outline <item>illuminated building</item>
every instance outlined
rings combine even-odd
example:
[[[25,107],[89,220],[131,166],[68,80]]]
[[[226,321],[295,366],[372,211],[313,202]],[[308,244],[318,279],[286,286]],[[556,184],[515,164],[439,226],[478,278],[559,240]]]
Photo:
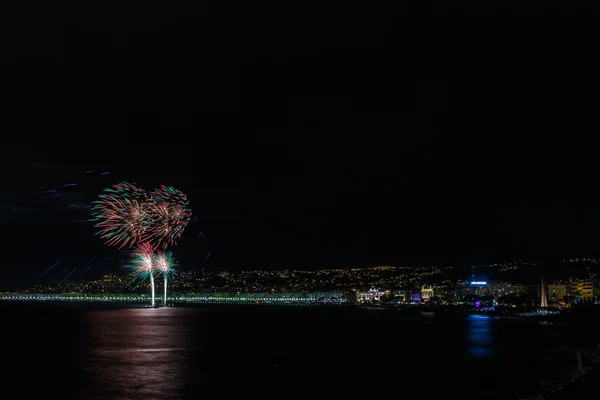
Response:
[[[357,293],[359,302],[372,301],[380,301],[381,297],[385,294],[385,292],[375,288],[374,286],[370,286],[372,287],[367,291],[358,291]]]
[[[593,281],[590,279],[580,279],[575,281],[573,287],[574,291],[580,295],[582,299],[593,299]]]
[[[405,299],[406,295],[406,290],[398,290],[394,291],[394,297],[396,297],[398,299]]]
[[[432,287],[429,287],[423,286],[421,292],[421,297],[422,301],[426,302],[432,300],[430,299],[434,297],[434,293]]]
[[[494,281],[496,282],[478,281],[467,281],[463,282],[459,282],[456,287],[456,295],[460,297],[489,295],[498,298],[508,295],[518,293],[518,290],[524,290],[524,288],[506,282]]]
[[[517,296],[526,295],[528,292],[528,285],[526,284],[515,284],[514,286],[515,292]]]
[[[568,289],[567,285],[561,284],[550,284],[546,286],[548,287],[548,289],[547,293],[548,297],[553,299],[560,300],[564,299],[567,295],[568,293]]]
[[[342,296],[341,292],[337,290],[333,291],[322,291],[312,292],[311,295],[315,297],[317,300],[322,301],[327,301],[341,298]]]
[[[493,297],[498,298],[508,295],[516,293],[515,285],[505,282],[489,282],[489,292]]]
[[[415,303],[420,303],[421,301],[421,294],[417,291],[407,291],[405,295],[405,300],[406,302]]]
[[[458,297],[473,296],[477,296],[481,295],[490,294],[490,289],[488,283],[485,281],[465,281],[457,283],[455,293]]]

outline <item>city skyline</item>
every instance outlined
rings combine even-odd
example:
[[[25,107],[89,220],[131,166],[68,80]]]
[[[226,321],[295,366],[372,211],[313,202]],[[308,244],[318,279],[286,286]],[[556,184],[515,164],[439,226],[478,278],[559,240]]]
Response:
[[[594,396],[600,372],[600,208],[598,161],[600,86],[593,34],[568,27],[575,18],[595,14],[589,7],[571,10],[548,3],[538,8],[479,2],[474,7],[433,1],[418,9],[405,3],[325,5],[204,2],[200,3],[79,2],[73,5],[26,1],[10,4],[2,53],[3,94],[0,170],[0,341],[9,345],[3,350],[5,398],[42,399],[200,399],[285,397],[351,399],[381,396],[477,399],[568,399]]]
[[[225,279],[220,283],[226,287],[232,283],[223,283],[231,280],[235,286],[237,281],[273,280],[272,286],[293,287],[299,283],[289,283],[296,279],[307,280],[302,286],[304,290],[325,285],[330,289],[342,286],[347,288],[369,286],[373,284],[381,284],[390,289],[403,289],[417,285],[437,284],[441,282],[453,284],[462,281],[478,282],[482,281],[491,282],[534,283],[544,276],[548,282],[563,282],[580,279],[600,279],[600,259],[584,258],[562,259],[551,268],[534,263],[519,261],[478,265],[391,265],[360,268],[337,268],[313,270],[272,269],[236,271],[228,270],[209,270],[192,268],[180,269],[173,276],[173,283],[193,277],[214,277],[218,280]],[[63,291],[109,277],[129,282],[132,288],[142,283],[129,274],[131,267],[128,266],[105,275],[86,276],[82,274],[70,279],[69,269],[54,264],[38,279],[30,286],[13,289],[31,289],[45,287]],[[243,291],[253,290],[251,283],[245,284],[239,287]],[[260,285],[270,286],[264,282]]]
[[[364,47],[311,52],[307,44],[281,47],[273,42],[246,40],[228,44],[231,53],[226,56],[212,48],[207,59],[190,70],[182,61],[184,72],[198,78],[177,83],[177,91],[149,86],[147,80],[133,84],[119,74],[106,76],[106,82],[92,80],[84,92],[79,82],[105,71],[81,41],[82,56],[97,73],[68,74],[56,64],[46,65],[51,78],[37,82],[35,72],[28,82],[44,93],[63,93],[62,99],[40,96],[37,103],[12,115],[16,120],[9,155],[2,160],[5,175],[0,195],[0,218],[3,270],[0,280],[12,284],[30,281],[59,259],[76,269],[93,257],[113,256],[98,239],[83,209],[106,187],[121,181],[136,182],[144,188],[171,184],[186,193],[197,219],[173,250],[182,265],[205,265],[211,268],[307,268],[396,264],[408,262],[474,263],[515,259],[539,260],[600,253],[600,213],[596,196],[595,139],[598,81],[586,78],[587,63],[571,64],[567,58],[533,59],[525,43],[511,49],[510,59],[497,56],[505,38],[501,35],[491,37],[483,50],[461,54],[464,65],[449,64],[434,74],[440,60],[457,59],[450,39],[441,34],[434,47],[410,46],[410,64],[384,49],[383,36],[365,35]],[[110,34],[96,49],[111,55],[121,45]],[[65,188],[64,201],[40,193],[73,183],[79,186]],[[134,104],[116,95],[124,87],[136,87]],[[159,77],[161,70],[145,63],[134,68]],[[251,64],[239,60],[248,45],[252,50]],[[139,43],[140,51],[153,52],[152,45]],[[326,26],[319,26],[323,35],[332,35]],[[34,62],[22,68],[38,70]]]
[[[130,263],[132,254],[131,250],[123,252],[113,252],[113,257],[94,257],[83,263],[66,262],[58,260],[43,270],[39,276],[29,282],[25,282],[22,286],[41,284],[55,284],[67,282],[78,282],[97,278],[107,274],[120,275],[126,276],[131,270]],[[428,263],[416,262],[384,266],[396,268],[416,269],[421,268],[437,268],[460,271],[464,274],[469,274],[474,270],[484,270],[489,267],[500,268],[517,269],[516,265],[531,266],[530,271],[524,272],[522,268],[520,273],[525,273],[526,279],[530,279],[537,274],[544,274],[561,279],[573,272],[573,265],[586,268],[593,267],[600,264],[600,258],[586,257],[572,257],[570,258],[556,258],[548,262],[533,262],[529,260],[519,260],[473,264]],[[229,273],[238,273],[246,271],[270,271],[274,272],[283,271],[316,272],[322,272],[338,270],[355,270],[360,271],[381,268],[383,265],[376,265],[353,267],[345,266],[314,268],[287,268],[283,266],[272,268],[248,268],[244,269],[234,268],[212,268],[204,264],[198,265],[184,265],[178,265],[178,271],[187,273],[195,271],[199,272],[216,273],[224,272]],[[5,290],[9,287],[17,287],[4,284],[0,288]],[[467,275],[463,276],[456,275],[455,279],[466,279]],[[72,275],[73,270],[78,273]]]
[[[444,268],[419,266],[382,266],[365,269],[344,269],[313,271],[246,271],[241,273],[188,271],[172,276],[168,298],[166,293],[167,282],[158,284],[159,292],[156,298],[164,306],[196,304],[273,304],[278,305],[371,304],[389,307],[412,305],[440,307],[451,306],[466,307],[473,312],[511,312],[516,315],[529,317],[555,315],[562,309],[577,305],[597,304],[600,296],[600,261],[594,260],[592,271],[586,267],[588,274],[574,273],[566,279],[541,279],[537,282],[525,279],[519,274],[502,274],[508,272],[536,267],[528,263],[511,263],[485,266],[485,270],[493,267],[498,274],[488,273],[489,280],[479,271],[468,279],[451,279]],[[53,302],[94,303],[103,302],[129,304],[155,302],[154,282],[134,280],[131,276],[106,275],[99,279],[55,285],[44,285],[13,291],[0,291],[0,300],[12,302]],[[537,311],[530,309],[535,306],[539,307]]]

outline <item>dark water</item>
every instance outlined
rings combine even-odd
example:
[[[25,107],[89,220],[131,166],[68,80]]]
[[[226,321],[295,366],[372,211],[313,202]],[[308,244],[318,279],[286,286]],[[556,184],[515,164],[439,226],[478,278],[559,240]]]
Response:
[[[235,396],[261,398],[334,395],[349,398],[361,396],[413,395],[470,398],[511,398],[510,394],[531,391],[545,371],[549,349],[565,341],[561,326],[541,326],[538,322],[441,313],[426,313],[415,310],[402,312],[345,308],[282,308],[265,306],[139,309],[100,309],[0,304],[0,337],[4,346],[2,382],[22,398],[135,399],[208,399]]]

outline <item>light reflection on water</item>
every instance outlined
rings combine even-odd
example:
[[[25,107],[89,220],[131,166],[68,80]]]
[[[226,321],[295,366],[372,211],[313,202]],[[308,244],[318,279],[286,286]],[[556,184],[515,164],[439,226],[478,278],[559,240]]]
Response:
[[[492,332],[493,330],[493,320],[490,316],[476,315],[470,315],[467,319],[467,329],[466,334],[467,344],[466,351],[469,356],[476,359],[483,359],[493,357],[495,352],[493,347],[494,343]]]
[[[20,392],[20,398],[103,399],[208,399],[230,397],[240,392],[240,398],[263,398],[273,392],[274,388],[288,387],[280,397],[290,393],[309,398],[323,393],[350,398],[372,395],[372,385],[343,384],[357,371],[382,389],[397,390],[398,377],[420,391],[425,386],[433,397],[480,398],[482,391],[490,398],[509,399],[540,381],[540,376],[532,375],[532,365],[539,365],[539,354],[546,354],[557,341],[566,340],[560,327],[540,326],[537,322],[474,315],[466,317],[461,313],[427,311],[413,308],[398,312],[366,311],[360,308],[230,307],[226,306],[154,309],[91,309],[87,307],[52,307],[41,305],[4,306],[0,305],[0,340],[8,345],[3,360],[8,367],[2,378]],[[375,365],[374,360],[395,360],[392,368]],[[432,359],[438,367],[424,375],[423,370],[431,370]],[[331,392],[323,392],[323,386],[331,387]]]
[[[435,315],[435,313],[433,312],[422,312],[420,313],[423,318],[423,323],[426,325],[432,325],[434,321]]]
[[[197,350],[199,346],[191,341],[190,327],[177,309],[167,308],[149,309],[130,309],[114,311],[97,310],[89,313],[87,318],[88,332],[86,339],[90,346],[84,370],[89,382],[82,396],[86,398],[103,399],[138,399],[164,399],[179,398],[182,390],[189,384],[191,368],[186,368],[190,363],[190,350]]]

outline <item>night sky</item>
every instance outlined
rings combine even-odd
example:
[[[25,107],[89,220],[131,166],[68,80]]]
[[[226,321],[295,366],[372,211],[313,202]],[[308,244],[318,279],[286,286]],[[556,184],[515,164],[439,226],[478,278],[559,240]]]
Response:
[[[183,269],[247,269],[363,267],[409,263],[462,263],[598,255],[600,217],[598,191],[598,126],[599,85],[591,46],[563,38],[519,36],[524,25],[513,24],[510,34],[493,25],[466,23],[459,29],[445,20],[410,21],[379,11],[365,14],[358,25],[356,15],[331,17],[299,14],[287,21],[223,16],[222,11],[145,13],[105,19],[100,11],[76,21],[43,22],[44,10],[24,8],[13,26],[14,46],[7,50],[11,107],[3,109],[3,163],[0,205],[3,256],[0,286],[31,285],[45,269],[60,259],[61,264],[47,281],[60,281],[62,268],[83,268],[91,258],[110,260],[91,269],[89,275],[120,271],[127,255],[106,248],[95,233],[84,207],[108,186],[125,179],[147,190],[162,184],[175,186],[186,193],[197,218],[174,251]],[[64,188],[61,198],[49,198],[41,192],[69,182],[79,186]]]

